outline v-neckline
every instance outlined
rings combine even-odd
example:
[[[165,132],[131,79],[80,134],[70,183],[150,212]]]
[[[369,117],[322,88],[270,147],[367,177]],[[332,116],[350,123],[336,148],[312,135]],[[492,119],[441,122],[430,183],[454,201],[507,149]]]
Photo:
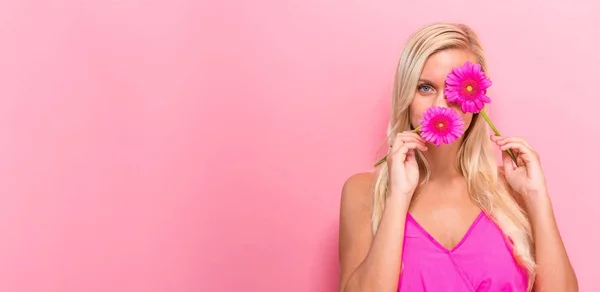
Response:
[[[408,211],[407,213],[407,217],[432,243],[442,250],[447,253],[452,253],[458,249],[468,238],[479,221],[483,218],[485,214],[483,210],[481,210],[478,216],[474,220],[469,227],[466,232],[458,243],[451,249],[447,248],[443,245],[428,232]]]

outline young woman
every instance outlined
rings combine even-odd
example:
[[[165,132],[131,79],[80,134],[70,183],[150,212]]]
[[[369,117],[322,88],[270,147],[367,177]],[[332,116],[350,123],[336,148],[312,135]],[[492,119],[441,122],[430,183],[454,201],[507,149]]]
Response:
[[[449,102],[444,92],[447,76],[455,68],[469,62],[480,65],[485,73],[486,65],[480,41],[470,28],[462,24],[435,23],[422,28],[412,35],[400,58],[393,92],[391,115],[388,131],[390,147],[385,161],[372,173],[362,173],[351,176],[343,185],[340,214],[339,251],[341,270],[339,290],[346,292],[361,291],[454,291],[578,291],[577,280],[558,231],[539,158],[534,149],[522,138],[489,135],[488,125],[480,113],[464,113],[458,104]],[[424,112],[432,106],[454,109],[464,122],[460,138],[449,144],[433,145],[413,130],[417,127]],[[503,152],[503,160],[499,168],[492,145]],[[517,164],[507,153],[511,149]]]

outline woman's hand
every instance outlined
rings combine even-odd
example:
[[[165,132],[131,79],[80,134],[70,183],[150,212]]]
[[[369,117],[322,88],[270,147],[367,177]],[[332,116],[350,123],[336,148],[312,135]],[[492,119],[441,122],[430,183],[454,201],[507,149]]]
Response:
[[[394,196],[401,196],[410,201],[419,181],[419,170],[416,158],[415,148],[423,151],[427,150],[424,139],[417,134],[410,131],[405,131],[397,135],[392,145],[390,145],[391,149],[387,161],[389,171],[390,189],[390,194]]]
[[[560,235],[549,198],[547,194],[546,183],[538,155],[524,139],[509,137],[508,138],[492,136],[491,140],[495,142],[501,150],[512,149],[517,157],[516,167],[507,152],[502,152],[505,177],[506,181],[512,189],[520,194],[524,200],[533,232],[533,239],[536,263],[536,275],[534,287],[535,291],[578,291],[578,282]]]
[[[496,143],[503,152],[502,154],[505,178],[510,187],[519,194],[526,197],[529,196],[546,193],[546,183],[543,171],[540,162],[538,154],[532,148],[523,138],[515,137],[504,137],[491,135],[491,140]],[[513,151],[517,159],[516,166],[513,162],[511,158],[505,151],[509,149]]]

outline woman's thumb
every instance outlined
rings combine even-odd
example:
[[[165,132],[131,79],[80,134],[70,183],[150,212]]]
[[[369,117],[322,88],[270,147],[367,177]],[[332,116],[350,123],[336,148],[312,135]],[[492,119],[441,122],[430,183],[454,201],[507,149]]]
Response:
[[[505,174],[505,175],[509,175],[513,171],[515,167],[511,158],[507,152],[503,150],[502,155],[503,166]]]

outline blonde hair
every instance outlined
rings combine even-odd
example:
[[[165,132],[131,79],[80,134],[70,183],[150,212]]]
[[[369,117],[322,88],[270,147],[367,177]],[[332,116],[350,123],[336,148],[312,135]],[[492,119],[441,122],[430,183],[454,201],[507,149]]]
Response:
[[[528,292],[532,289],[535,275],[535,261],[533,255],[531,226],[527,216],[511,194],[504,180],[499,177],[497,161],[489,142],[488,127],[484,119],[475,114],[469,128],[466,132],[458,156],[460,170],[467,181],[469,194],[475,203],[487,213],[502,231],[511,247],[516,261],[527,271],[529,282]],[[473,54],[484,71],[487,69],[482,47],[475,33],[467,25],[447,23],[433,23],[423,27],[412,35],[403,51],[399,61],[394,84],[390,119],[387,132],[390,144],[397,133],[410,129],[409,107],[412,101],[422,69],[429,56],[444,49],[467,49]],[[372,222],[372,233],[376,234],[385,206],[385,199],[388,195],[388,169],[386,163],[382,163],[378,170],[374,188]],[[417,150],[417,160],[422,173],[426,174],[423,183],[429,179],[431,171],[422,153]]]

